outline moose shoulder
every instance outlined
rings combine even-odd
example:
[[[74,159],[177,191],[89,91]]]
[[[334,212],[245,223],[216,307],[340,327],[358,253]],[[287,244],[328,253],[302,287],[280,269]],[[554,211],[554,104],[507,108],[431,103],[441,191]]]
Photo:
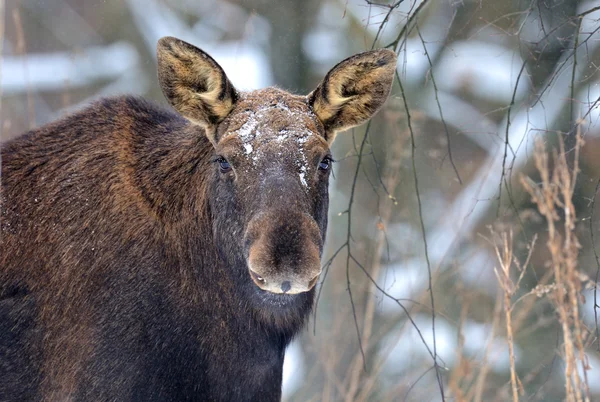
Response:
[[[338,132],[367,121],[382,105],[389,93],[397,60],[392,51],[376,50],[356,55],[335,66],[313,93],[302,97],[273,88],[241,93],[234,88],[219,65],[206,53],[176,38],[162,38],[158,45],[159,80],[165,96],[176,111],[169,111],[133,97],[104,99],[75,114],[32,131],[2,146],[0,275],[0,400],[127,400],[278,401],[281,396],[282,368],[285,347],[301,328],[312,306],[327,224],[328,180],[332,160],[329,147]]]

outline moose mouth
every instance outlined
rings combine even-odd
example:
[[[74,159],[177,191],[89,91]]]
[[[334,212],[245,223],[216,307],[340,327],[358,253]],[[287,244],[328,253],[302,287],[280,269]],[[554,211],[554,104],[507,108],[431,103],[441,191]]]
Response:
[[[300,277],[290,278],[264,277],[250,268],[249,271],[250,276],[255,285],[262,291],[276,295],[295,295],[308,292],[313,289],[317,282],[320,275],[320,271],[311,279],[307,281]]]

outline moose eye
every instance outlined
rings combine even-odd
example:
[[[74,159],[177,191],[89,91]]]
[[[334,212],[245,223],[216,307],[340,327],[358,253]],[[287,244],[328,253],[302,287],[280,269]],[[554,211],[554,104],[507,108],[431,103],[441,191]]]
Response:
[[[319,170],[324,171],[328,171],[330,168],[331,164],[333,161],[333,160],[330,156],[326,156],[319,164]]]
[[[222,173],[226,173],[232,170],[230,163],[224,158],[225,157],[220,156],[214,161],[217,162],[219,165],[220,170]]]

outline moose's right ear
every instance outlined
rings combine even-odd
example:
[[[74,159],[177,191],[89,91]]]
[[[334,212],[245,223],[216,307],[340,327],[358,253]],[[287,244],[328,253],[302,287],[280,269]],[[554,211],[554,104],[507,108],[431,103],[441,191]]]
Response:
[[[230,113],[237,98],[237,92],[226,76],[222,68],[207,54],[193,45],[173,37],[163,37],[158,41],[157,50],[159,83],[165,96],[173,107],[187,119],[206,128],[216,125],[220,122]]]

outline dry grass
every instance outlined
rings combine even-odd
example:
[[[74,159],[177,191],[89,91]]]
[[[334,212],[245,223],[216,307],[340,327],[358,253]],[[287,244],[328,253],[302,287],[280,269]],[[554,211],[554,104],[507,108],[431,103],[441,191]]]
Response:
[[[541,141],[537,140],[534,158],[536,167],[541,177],[540,185],[525,177],[521,177],[521,182],[536,204],[539,211],[546,219],[548,231],[547,247],[551,258],[550,265],[552,269],[554,280],[553,286],[548,290],[548,296],[553,303],[559,319],[563,335],[562,356],[565,363],[565,388],[567,401],[591,401],[586,371],[590,368],[586,363],[583,329],[579,306],[582,287],[582,276],[577,269],[580,244],[575,233],[576,211],[572,201],[577,175],[579,171],[579,153],[583,143],[582,136],[578,133],[574,150],[574,168],[570,169],[568,163],[563,141],[559,141],[559,149],[552,151],[552,167],[550,163],[550,159]],[[582,366],[583,378],[577,369],[578,363]]]
[[[546,273],[538,279],[537,284],[532,290],[524,292],[519,289],[534,251],[537,235],[527,246],[527,255],[523,263],[515,255],[512,229],[499,233],[491,228],[491,238],[485,238],[494,248],[499,265],[494,271],[499,288],[487,344],[479,365],[461,355],[464,339],[460,338],[457,353],[460,357],[449,378],[448,388],[452,398],[460,402],[486,400],[485,394],[490,368],[489,354],[492,340],[503,325],[505,330],[509,356],[509,378],[504,389],[496,391],[496,400],[530,400],[538,395],[526,395],[524,391],[525,385],[533,381],[548,362],[540,362],[539,368],[521,373],[521,380],[515,362],[515,336],[526,337],[537,328],[546,327],[556,322],[560,328],[563,341],[557,356],[564,361],[564,372],[566,401],[587,402],[592,401],[586,372],[590,369],[585,352],[585,341],[589,334],[581,319],[581,293],[584,283],[588,278],[578,270],[578,255],[580,247],[575,231],[576,216],[573,198],[579,166],[578,160],[583,141],[578,133],[575,147],[572,151],[574,165],[570,169],[562,138],[557,149],[547,152],[542,141],[536,142],[534,161],[541,180],[539,184],[526,177],[521,177],[521,183],[536,205],[547,226],[546,243],[548,259]],[[557,314],[536,319],[534,312],[537,307],[550,302]],[[461,311],[459,328],[468,315],[467,309],[472,302],[467,300]]]
[[[490,328],[486,334],[487,340],[476,356],[468,356],[463,346],[471,340],[464,338],[463,325],[474,316],[478,301],[476,291],[459,283],[453,293],[460,298],[454,302],[461,307],[455,321],[441,313],[444,318],[456,325],[458,334],[454,363],[445,377],[446,398],[460,402],[489,400],[506,401],[545,400],[544,391],[556,359],[564,361],[565,401],[592,401],[586,373],[590,368],[586,358],[585,345],[590,342],[590,331],[584,326],[581,316],[581,292],[588,278],[578,270],[578,255],[580,247],[576,234],[576,216],[573,198],[579,167],[579,152],[584,142],[578,134],[575,147],[569,153],[561,140],[557,149],[546,151],[541,140],[536,143],[534,162],[540,179],[538,183],[527,177],[520,178],[524,189],[530,195],[547,230],[538,231],[544,244],[536,244],[539,235],[535,235],[517,251],[512,229],[501,230],[490,227],[491,237],[485,238],[495,252],[498,264],[494,271],[498,286],[496,301],[491,301],[491,312],[484,321]],[[405,342],[406,324],[400,330],[393,319],[374,332],[375,297],[368,297],[360,310],[360,329],[362,345],[367,359],[367,371],[363,367],[362,353],[356,347],[353,354],[345,356],[334,348],[322,352],[320,359],[329,377],[325,382],[319,400],[367,401],[372,400],[419,400],[422,396],[435,394],[435,381],[423,380],[423,376],[435,377],[430,366],[416,366],[383,394],[378,395],[378,388],[385,363],[394,344],[383,350],[379,344],[384,335],[394,333],[398,342]],[[525,370],[517,365],[517,345],[519,341],[529,339],[538,330],[559,327],[561,343],[557,344],[557,354],[548,354]],[[390,168],[382,177],[384,184],[393,192],[402,158],[403,140],[397,139],[390,153]],[[498,339],[505,339],[508,351],[509,367],[504,387],[498,387],[498,373],[491,370],[498,353]],[[385,242],[384,233],[382,229],[374,243],[375,248],[371,256],[370,273],[373,278],[378,278]],[[532,261],[546,258],[545,271],[538,273],[534,288],[523,286],[523,278],[530,277]],[[380,212],[380,229],[385,228],[392,215],[393,203],[386,202]],[[427,290],[415,297],[416,304],[410,314],[420,311],[430,314],[423,306],[428,301]],[[378,294],[378,289],[371,282],[365,292]],[[552,306],[554,314],[540,313]],[[345,326],[340,322],[335,324],[342,331]],[[547,376],[547,380],[540,385],[533,386]],[[569,154],[573,159],[570,166],[568,160]]]
[[[509,347],[510,371],[510,377],[513,402],[519,401],[519,394],[523,394],[522,385],[516,373],[515,363],[514,338],[512,316],[512,300],[519,288],[520,283],[523,278],[534,248],[536,237],[533,240],[525,264],[521,267],[518,259],[513,256],[513,234],[504,232],[502,235],[502,246],[495,246],[496,254],[500,264],[500,270],[495,268],[494,271],[502,292],[508,345]],[[511,268],[514,264],[520,272],[515,283],[511,278]]]

